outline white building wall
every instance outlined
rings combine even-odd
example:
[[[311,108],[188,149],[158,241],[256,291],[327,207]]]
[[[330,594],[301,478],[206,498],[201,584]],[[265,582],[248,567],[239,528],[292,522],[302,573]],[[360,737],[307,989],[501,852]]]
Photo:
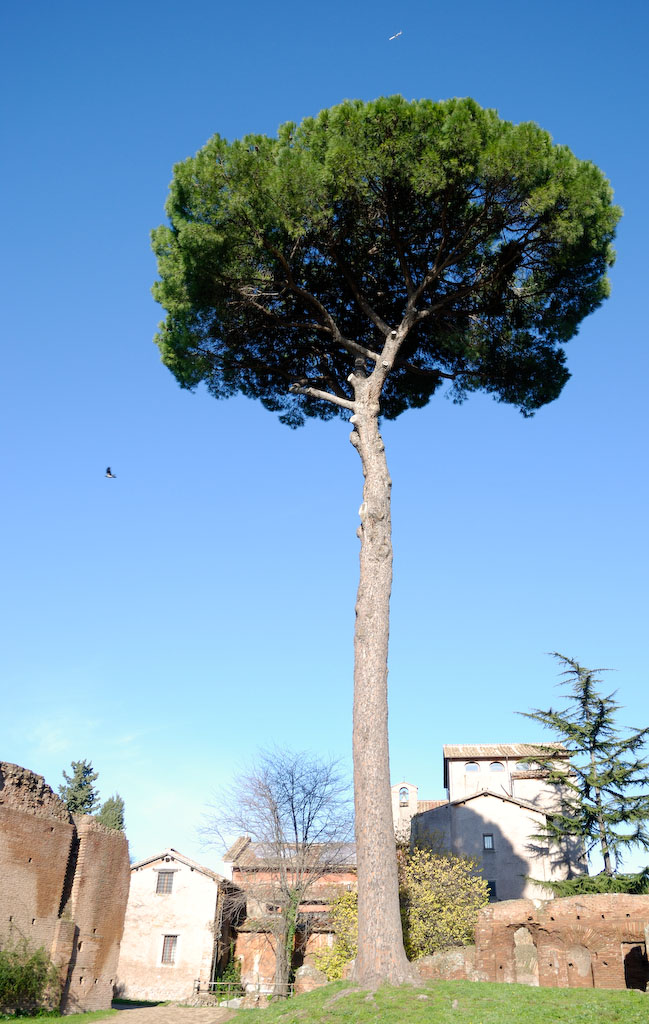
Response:
[[[495,757],[475,758],[449,759],[447,767],[448,773],[448,793],[451,801],[463,798],[474,793],[486,790],[504,793],[517,799],[536,804],[544,807],[556,799],[556,787],[552,786],[529,766],[524,765],[517,760],[505,757]],[[495,765],[502,765],[502,770],[496,770]],[[474,764],[477,769],[466,768]]]
[[[485,792],[464,802],[447,804],[418,815],[413,822],[413,841],[432,840],[434,847],[444,847],[459,855],[469,856],[477,860],[483,877],[495,884],[495,896],[496,900],[527,898],[550,898],[550,893],[528,880],[528,876],[540,881],[562,879],[568,877],[568,865],[562,852],[551,850],[545,842],[532,840],[531,834],[539,831],[545,819],[543,814],[491,793]],[[580,871],[579,867],[573,863],[573,870]]]
[[[219,882],[176,859],[164,858],[133,869],[117,976],[118,993],[125,998],[153,1000],[182,999],[191,997],[195,979],[200,979],[201,989],[209,982],[214,942],[214,923]],[[165,935],[178,935],[174,964],[162,964],[163,939]],[[157,875],[160,870],[173,871],[172,893],[156,894]]]
[[[411,819],[417,813],[418,795],[418,786],[405,782],[391,786],[392,813],[395,831],[398,840],[407,841],[409,837]]]

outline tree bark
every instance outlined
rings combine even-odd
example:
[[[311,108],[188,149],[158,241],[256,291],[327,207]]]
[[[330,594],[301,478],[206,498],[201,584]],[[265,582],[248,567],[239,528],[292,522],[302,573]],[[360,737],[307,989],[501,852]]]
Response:
[[[388,742],[387,665],[389,629],[389,606],[392,578],[392,555],[390,501],[391,482],[378,422],[380,390],[386,374],[378,367],[369,378],[360,370],[350,377],[355,393],[355,412],[351,419],[354,429],[350,439],[360,456],[365,478],[358,533],[360,541],[360,577],[356,607],[353,733],[355,824],[358,879],[358,949],[353,978],[362,987],[373,988],[383,982],[398,984],[414,979],[414,972],[405,955],[399,905],[396,851],[391,803]],[[385,361],[383,371],[389,368]]]
[[[290,971],[290,965],[287,944],[288,935],[290,928],[288,917],[288,906],[283,914],[280,926],[273,935],[273,940],[275,947],[275,966],[274,989],[273,995],[277,998],[286,998],[288,991],[288,987]]]

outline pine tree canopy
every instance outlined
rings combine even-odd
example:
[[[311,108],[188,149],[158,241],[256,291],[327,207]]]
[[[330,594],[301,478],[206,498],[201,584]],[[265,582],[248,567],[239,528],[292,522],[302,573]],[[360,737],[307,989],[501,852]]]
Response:
[[[93,771],[93,767],[90,761],[83,760],[76,762],[71,762],[72,773],[70,777],[64,770],[62,773],[66,784],[59,785],[59,795],[66,805],[71,814],[91,814],[99,800],[99,795],[93,784],[98,779],[98,773]]]
[[[120,795],[116,793],[104,802],[97,816],[97,820],[109,828],[121,831],[124,831],[124,802]]]
[[[641,753],[649,733],[649,727],[622,734],[616,725],[616,717],[621,707],[615,699],[615,694],[604,694],[599,689],[598,671],[583,667],[576,660],[554,653],[564,667],[564,685],[568,690],[565,709],[534,710],[524,715],[539,722],[553,733],[570,757],[569,767],[556,759],[556,751],[549,744],[544,756],[526,759],[545,768],[549,782],[558,786],[564,797],[564,812],[548,815],[545,838],[557,844],[569,836],[583,840],[587,854],[597,847],[601,850],[607,875],[622,864],[624,850],[637,845],[649,851],[649,759]]]
[[[353,396],[347,379],[357,360],[369,367],[379,359],[386,337],[398,327],[408,332],[382,389],[381,414],[392,419],[408,408],[424,406],[446,380],[456,401],[479,388],[529,414],[557,397],[569,376],[562,347],[577,331],[581,320],[600,305],[608,292],[606,271],[613,261],[612,240],[619,215],[608,182],[595,165],[577,158],[534,123],[511,124],[469,99],[407,101],[398,95],[367,102],[347,101],[302,122],[282,124],[276,138],[253,134],[230,143],[216,134],[196,156],[176,165],[166,209],[170,223],[151,234],[160,274],[153,293],[168,314],[156,338],[164,361],[184,388],[195,388],[202,380],[218,399],[238,392],[258,399],[290,426],[302,425],[305,416],[345,415]],[[338,404],[319,398],[317,391],[338,398]]]

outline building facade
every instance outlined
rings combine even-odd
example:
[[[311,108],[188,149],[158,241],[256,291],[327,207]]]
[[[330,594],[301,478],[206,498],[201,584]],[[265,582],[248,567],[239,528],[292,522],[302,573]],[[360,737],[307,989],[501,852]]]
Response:
[[[196,989],[205,990],[217,975],[228,954],[231,939],[229,919],[225,902],[231,886],[222,876],[191,860],[171,847],[162,852],[132,865],[130,890],[117,975],[117,991],[121,997],[137,1000],[174,1000],[190,998]]]
[[[547,775],[524,759],[537,755],[542,748],[539,744],[447,745],[443,749],[443,769],[447,800],[432,801],[426,809],[417,798],[417,788],[406,782],[393,787],[393,808],[395,812],[395,828],[403,830],[405,822],[410,821],[411,842],[428,843],[476,859],[481,866],[481,873],[489,882],[492,901],[526,898],[548,898],[549,892],[531,880],[553,881],[584,873],[587,868],[580,843],[568,841],[558,847],[532,836],[542,834],[547,814],[560,807],[561,792],[547,781]],[[568,759],[559,749],[556,757]]]
[[[224,856],[224,861],[231,865],[232,881],[243,895],[241,920],[237,929],[236,954],[241,966],[241,979],[245,988],[251,991],[270,992],[274,987],[276,962],[275,946],[282,929],[283,900],[287,887],[295,886],[304,889],[304,898],[299,905],[292,966],[293,970],[312,962],[313,954],[324,946],[331,945],[335,938],[329,918],[331,903],[342,891],[356,888],[356,860],[354,843],[327,843],[296,850],[288,843],[281,851],[272,845],[254,842],[248,837],[240,837]]]

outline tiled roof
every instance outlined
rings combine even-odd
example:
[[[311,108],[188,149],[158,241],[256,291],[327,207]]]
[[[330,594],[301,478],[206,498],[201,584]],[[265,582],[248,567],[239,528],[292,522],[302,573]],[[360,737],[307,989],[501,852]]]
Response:
[[[231,863],[240,870],[271,867],[283,861],[281,848],[272,843],[252,842],[249,837],[239,837],[222,858],[225,862]],[[324,864],[329,872],[356,866],[355,843],[328,843],[326,844],[314,844],[309,851],[315,865],[320,867]],[[288,846],[285,861],[290,863],[290,846]]]
[[[445,800],[417,800],[417,813],[421,813],[435,808],[443,805],[448,802]]]
[[[489,744],[467,745],[443,745],[443,755],[445,759],[459,758],[457,759],[489,757],[513,757],[517,758],[535,756],[540,752],[555,751],[560,755],[567,756],[567,752],[561,743],[520,743],[516,744]]]

